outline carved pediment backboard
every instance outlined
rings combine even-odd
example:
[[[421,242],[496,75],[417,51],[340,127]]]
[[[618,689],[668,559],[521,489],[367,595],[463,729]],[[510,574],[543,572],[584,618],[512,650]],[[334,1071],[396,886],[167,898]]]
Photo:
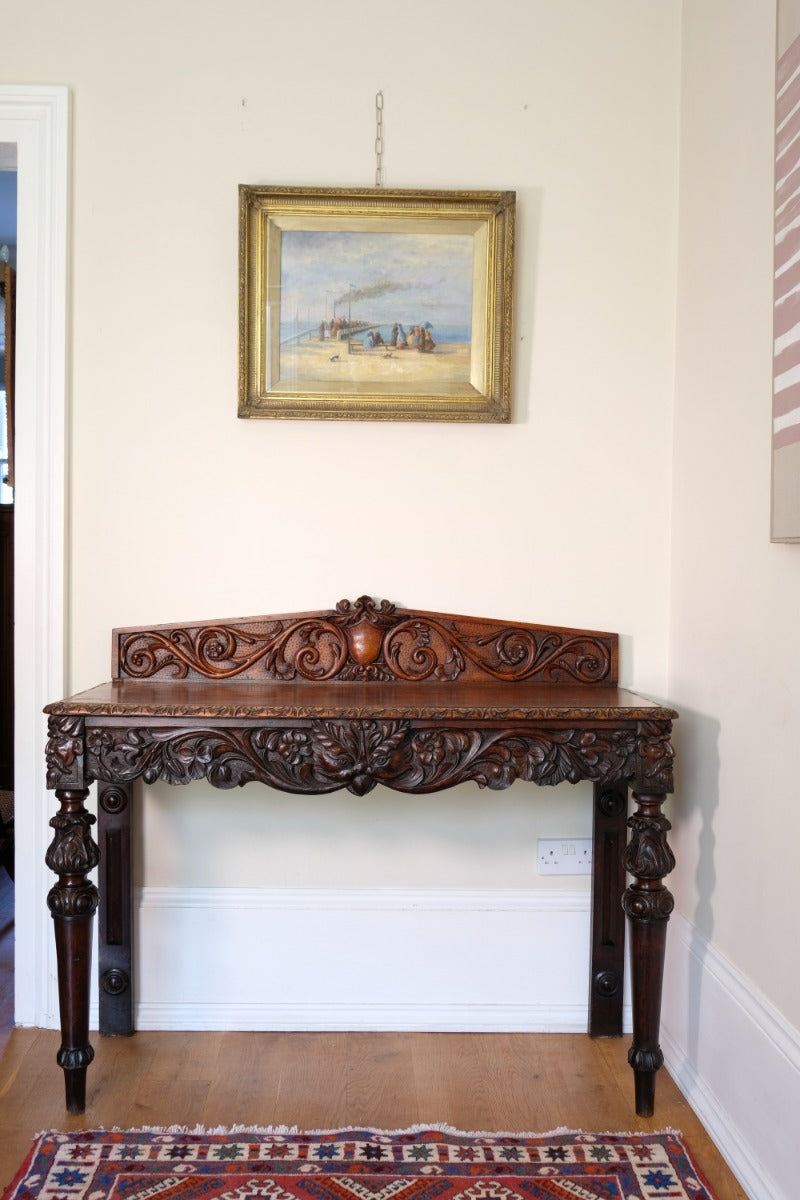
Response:
[[[112,647],[113,679],[222,680],[234,677],[269,681],[413,682],[482,681],[601,684],[614,687],[618,681],[618,636],[610,633],[516,623],[399,608],[387,601],[363,596],[355,601],[341,600],[333,610],[187,624],[114,629]]]

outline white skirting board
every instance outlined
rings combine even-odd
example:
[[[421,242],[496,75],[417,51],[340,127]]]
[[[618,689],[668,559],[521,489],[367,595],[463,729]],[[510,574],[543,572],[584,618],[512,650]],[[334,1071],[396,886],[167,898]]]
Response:
[[[368,1030],[582,1032],[587,1027],[590,900],[588,891],[534,890],[451,890],[203,889],[145,888],[135,892],[138,976],[136,1023],[140,1030]],[[800,1108],[800,1033],[684,918],[675,912],[669,924],[661,1039],[668,1069],[753,1200],[791,1200],[796,1180],[792,1131]],[[630,1007],[626,982],[625,1031],[630,1032]],[[92,1002],[92,1027],[97,1025],[96,1001]]]
[[[137,963],[136,1024],[138,1029],[522,1031],[584,1032],[587,1028],[589,975],[590,897],[588,891],[408,889],[339,890],[317,889],[186,889],[146,887],[135,892]],[[624,1015],[626,1029],[631,1028],[628,1003]],[[93,1003],[92,1026],[98,1017]]]
[[[670,919],[662,1015],[662,1044],[667,1068],[752,1200],[791,1200],[798,1195],[795,1155],[800,1107],[800,1032],[684,918],[676,913]]]

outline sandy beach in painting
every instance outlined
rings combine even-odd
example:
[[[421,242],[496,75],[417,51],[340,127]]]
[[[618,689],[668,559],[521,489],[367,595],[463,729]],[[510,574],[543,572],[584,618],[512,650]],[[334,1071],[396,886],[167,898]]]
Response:
[[[340,387],[356,390],[361,386],[410,395],[444,393],[470,389],[470,345],[462,342],[438,343],[432,353],[421,353],[415,349],[398,349],[385,345],[369,349],[358,347],[348,348],[348,341],[327,340],[305,341],[282,347],[280,353],[280,386],[301,390],[336,390]]]

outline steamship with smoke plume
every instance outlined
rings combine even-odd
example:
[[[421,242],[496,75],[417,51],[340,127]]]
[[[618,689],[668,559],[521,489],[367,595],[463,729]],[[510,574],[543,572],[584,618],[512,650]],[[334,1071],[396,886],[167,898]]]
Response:
[[[349,285],[348,290],[333,299],[331,308],[330,299],[320,304],[317,316],[307,309],[303,315],[296,309],[293,321],[281,322],[280,339],[282,347],[306,341],[335,340],[341,342],[361,342],[371,332],[381,344],[394,344],[392,334],[399,326],[407,330],[415,327],[431,329],[433,324],[427,318],[420,320],[420,314],[405,314],[402,295],[398,296],[398,320],[392,321],[367,319],[352,312],[354,305],[388,295],[416,289],[417,283],[402,283],[396,280],[384,278],[363,286]],[[471,331],[468,325],[454,325],[439,329],[439,339],[456,342],[470,342]]]

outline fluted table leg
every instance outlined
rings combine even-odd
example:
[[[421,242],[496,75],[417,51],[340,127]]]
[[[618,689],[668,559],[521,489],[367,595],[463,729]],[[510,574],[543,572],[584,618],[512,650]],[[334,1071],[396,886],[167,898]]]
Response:
[[[84,806],[89,789],[56,789],[61,810],[49,821],[56,834],[46,854],[46,863],[59,877],[48,896],[48,906],[53,917],[57,952],[61,1033],[62,1042],[56,1059],[65,1073],[66,1105],[70,1113],[77,1114],[85,1111],[86,1071],[94,1056],[88,1034],[92,923],[98,900],[97,888],[86,877],[99,861],[98,848],[91,835],[91,826],[96,819]]]
[[[667,923],[675,901],[661,881],[676,865],[666,837],[671,824],[661,812],[664,794],[634,794],[638,809],[628,822],[631,834],[624,858],[625,868],[634,877],[623,898],[623,907],[630,921],[633,1013],[633,1041],[627,1058],[634,1072],[636,1112],[640,1117],[653,1116],[657,1072],[663,1063],[663,1054],[659,1045],[660,1017]]]

